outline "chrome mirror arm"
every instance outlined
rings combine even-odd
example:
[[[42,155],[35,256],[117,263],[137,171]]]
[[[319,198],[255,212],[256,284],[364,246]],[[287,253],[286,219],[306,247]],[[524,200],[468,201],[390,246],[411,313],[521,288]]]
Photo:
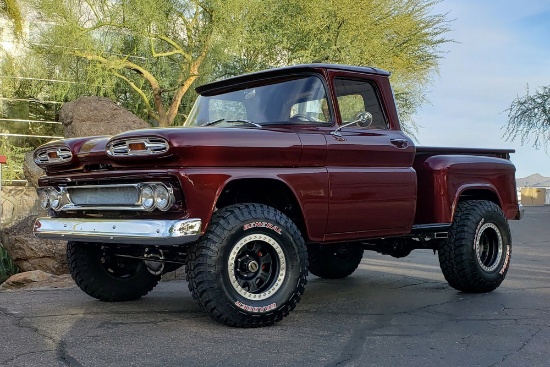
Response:
[[[332,135],[336,137],[342,137],[341,133],[340,132],[343,128],[348,127],[352,125],[357,124],[358,121],[352,121],[340,126],[335,130],[331,132],[331,136]]]
[[[373,120],[372,114],[368,112],[364,111],[362,112],[361,112],[357,115],[356,120],[352,121],[340,126],[335,130],[331,132],[331,135],[335,136],[337,138],[342,138],[342,136],[340,132],[343,128],[351,126],[356,124],[362,127],[367,127],[371,125]]]

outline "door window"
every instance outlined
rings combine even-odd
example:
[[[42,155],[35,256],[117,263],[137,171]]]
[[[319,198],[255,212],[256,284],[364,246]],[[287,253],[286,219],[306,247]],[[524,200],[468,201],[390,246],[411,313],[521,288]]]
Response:
[[[343,123],[354,121],[359,113],[366,111],[372,115],[373,119],[372,124],[363,128],[372,129],[388,129],[388,125],[384,115],[375,90],[372,84],[367,81],[335,78],[335,85],[336,91],[341,117]]]

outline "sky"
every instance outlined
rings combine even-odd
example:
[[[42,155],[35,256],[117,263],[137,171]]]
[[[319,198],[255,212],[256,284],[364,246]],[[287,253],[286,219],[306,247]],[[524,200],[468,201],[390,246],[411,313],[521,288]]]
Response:
[[[492,1],[470,0],[443,0],[432,9],[437,14],[448,13],[448,19],[452,19],[447,37],[455,41],[442,46],[444,53],[439,66],[438,74],[434,75],[427,97],[429,101],[413,117],[420,127],[417,136],[417,145],[493,148],[509,148],[517,150],[512,156],[512,161],[516,166],[516,178],[524,177],[536,173],[550,177],[550,143],[546,154],[543,147],[537,151],[530,142],[523,145],[519,140],[506,141],[504,137],[507,114],[506,110],[517,96],[525,96],[527,84],[532,91],[542,86],[550,85],[550,0],[525,0],[520,2],[507,0]]]

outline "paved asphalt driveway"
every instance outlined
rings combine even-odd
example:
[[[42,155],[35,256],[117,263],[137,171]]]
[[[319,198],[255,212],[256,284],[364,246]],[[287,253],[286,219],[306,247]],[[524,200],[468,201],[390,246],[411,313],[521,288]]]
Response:
[[[234,329],[212,322],[193,301],[184,281],[165,282],[140,301],[114,304],[96,301],[77,289],[0,292],[0,366],[336,366],[550,366],[550,207],[528,208],[524,220],[511,222],[514,242],[511,268],[503,285],[493,293],[474,295],[459,293],[447,286],[439,269],[437,257],[428,251],[419,251],[404,259],[396,259],[366,252],[359,269],[349,278],[342,280],[324,280],[311,276],[302,301],[291,315],[274,327],[255,329]]]

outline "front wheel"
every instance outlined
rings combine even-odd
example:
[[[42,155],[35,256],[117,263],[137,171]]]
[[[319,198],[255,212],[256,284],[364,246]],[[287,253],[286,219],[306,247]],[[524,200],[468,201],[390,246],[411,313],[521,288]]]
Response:
[[[258,204],[239,204],[224,208],[215,213],[206,232],[197,243],[189,248],[188,255],[187,272],[190,290],[201,306],[215,319],[227,325],[241,327],[254,327],[270,325],[280,320],[295,308],[303,293],[307,280],[307,260],[304,242],[297,228],[291,220],[282,213],[274,208]]]
[[[440,266],[447,281],[454,288],[461,291],[475,293],[491,292],[499,286],[505,277],[509,267],[512,247],[510,230],[506,219],[500,208],[492,202],[486,201],[465,201],[458,204],[448,239],[444,242],[439,250],[439,256]]]
[[[85,293],[99,300],[112,302],[136,300],[150,292],[158,283],[161,275],[154,275],[150,273],[142,260],[117,256],[112,246],[96,243],[71,242],[67,243],[67,259],[71,275],[76,283]]]

